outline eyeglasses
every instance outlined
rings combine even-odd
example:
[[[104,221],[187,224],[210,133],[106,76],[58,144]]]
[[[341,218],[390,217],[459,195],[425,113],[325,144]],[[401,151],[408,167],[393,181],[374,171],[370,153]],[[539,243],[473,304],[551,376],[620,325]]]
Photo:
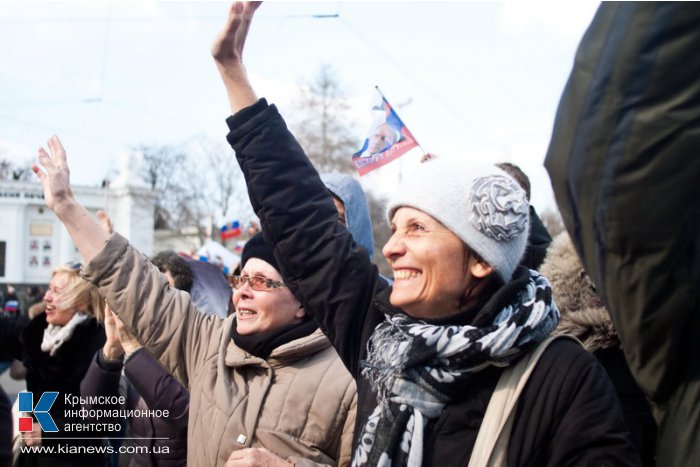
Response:
[[[229,283],[234,289],[239,289],[247,282],[253,290],[259,291],[263,291],[271,289],[287,287],[282,281],[276,281],[258,276],[246,276],[234,275],[229,277]]]

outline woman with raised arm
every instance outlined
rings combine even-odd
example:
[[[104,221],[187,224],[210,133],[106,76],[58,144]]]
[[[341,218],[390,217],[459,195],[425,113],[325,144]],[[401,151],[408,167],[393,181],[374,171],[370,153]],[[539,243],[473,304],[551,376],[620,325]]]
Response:
[[[529,223],[525,194],[509,176],[494,166],[472,167],[442,159],[428,162],[415,177],[406,179],[390,199],[387,214],[393,234],[382,250],[393,270],[395,282],[389,289],[343,225],[338,224],[333,202],[318,175],[275,108],[254,94],[241,59],[243,47],[257,3],[235,3],[212,51],[229,97],[232,114],[227,120],[230,130],[228,137],[245,176],[251,201],[280,265],[283,280],[331,340],[358,382],[358,411],[354,457],[355,465],[639,465],[639,460],[629,438],[615,394],[603,369],[577,342],[564,338],[551,341],[547,338],[559,319],[547,280],[535,272],[517,265],[525,249]]]
[[[88,263],[80,274],[98,287],[112,310],[138,340],[190,392],[187,466],[252,465],[282,466],[295,465],[318,466],[350,465],[356,398],[356,385],[334,349],[281,279],[275,256],[259,235],[247,243],[242,256],[243,275],[233,278],[235,314],[223,319],[199,312],[188,293],[170,287],[165,276],[118,233],[108,234],[74,197],[71,191],[65,151],[56,136],[48,141],[49,151],[39,149],[39,160],[45,171],[34,164],[33,169],[43,183],[46,202],[67,228],[80,252]]]

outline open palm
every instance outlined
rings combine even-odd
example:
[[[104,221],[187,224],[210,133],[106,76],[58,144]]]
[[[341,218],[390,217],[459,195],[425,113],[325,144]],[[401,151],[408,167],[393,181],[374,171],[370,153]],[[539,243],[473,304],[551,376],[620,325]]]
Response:
[[[32,169],[41,181],[44,192],[45,202],[49,208],[55,211],[64,203],[73,199],[73,193],[70,186],[70,172],[67,163],[65,150],[58,137],[54,135],[49,139],[47,143],[49,151],[47,152],[43,147],[38,150],[41,167],[36,164],[32,164]]]
[[[252,18],[255,11],[262,2],[235,2],[230,6],[229,15],[226,25],[218,35],[212,47],[212,55],[219,66],[225,68],[241,64],[244,46]]]

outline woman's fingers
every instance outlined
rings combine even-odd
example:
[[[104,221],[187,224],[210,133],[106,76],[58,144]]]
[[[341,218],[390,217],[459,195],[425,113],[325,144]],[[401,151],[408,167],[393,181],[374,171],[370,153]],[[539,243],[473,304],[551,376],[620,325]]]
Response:
[[[262,2],[236,2],[231,5],[227,22],[217,38],[212,48],[212,54],[218,62],[225,66],[235,63],[240,63],[245,43],[254,12],[259,7]]]
[[[46,175],[40,167],[36,164],[32,163],[31,166],[32,171],[36,174],[40,181],[43,183],[46,176]]]
[[[38,149],[38,158],[39,164],[32,164],[32,169],[42,183],[46,203],[49,208],[55,211],[57,207],[63,203],[72,201],[72,191],[70,187],[70,174],[67,162],[66,153],[64,148],[58,137],[54,135],[48,139],[47,143],[48,151],[42,147]]]
[[[105,314],[105,322],[110,324],[113,325],[115,324],[115,317],[109,306],[105,306],[104,312]]]
[[[42,147],[41,146],[38,150],[39,157],[39,161],[43,167],[48,169],[49,166],[53,166],[52,158],[51,157],[47,151]]]
[[[112,234],[114,230],[113,227],[112,221],[110,217],[104,210],[99,210],[96,212],[96,216],[107,233]]]
[[[64,148],[61,143],[59,138],[55,135],[52,135],[47,142],[53,158],[57,166],[60,162],[65,163],[66,159],[66,153]]]

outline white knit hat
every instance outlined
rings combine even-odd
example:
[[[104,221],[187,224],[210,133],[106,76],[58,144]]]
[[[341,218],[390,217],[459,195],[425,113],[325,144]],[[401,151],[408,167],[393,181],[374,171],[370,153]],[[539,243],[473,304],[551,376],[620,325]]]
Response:
[[[473,166],[463,162],[441,158],[432,160],[424,164],[403,181],[389,200],[386,212],[389,222],[398,208],[404,206],[415,208],[433,217],[447,227],[488,263],[505,281],[509,281],[525,250],[529,232],[529,207],[524,190],[507,174],[495,166]]]

